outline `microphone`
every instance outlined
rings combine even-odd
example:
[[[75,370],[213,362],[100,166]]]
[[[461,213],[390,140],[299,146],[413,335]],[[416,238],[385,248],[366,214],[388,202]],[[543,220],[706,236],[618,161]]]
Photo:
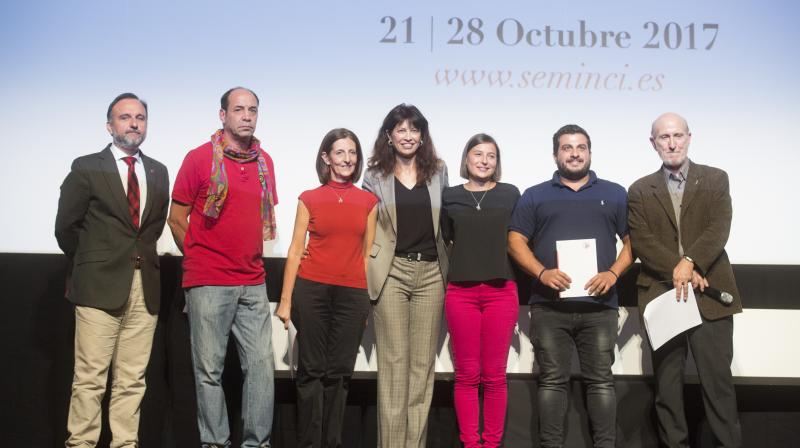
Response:
[[[703,293],[708,296],[716,300],[726,306],[730,306],[733,301],[733,297],[730,293],[711,287],[705,287]]]

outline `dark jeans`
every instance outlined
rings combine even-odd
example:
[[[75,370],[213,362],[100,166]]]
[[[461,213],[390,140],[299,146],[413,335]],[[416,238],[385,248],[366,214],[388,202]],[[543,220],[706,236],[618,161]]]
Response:
[[[618,311],[614,309],[586,306],[566,307],[574,304],[557,304],[565,306],[556,308],[545,305],[535,305],[531,307],[531,332],[536,361],[540,368],[538,391],[538,401],[541,447],[563,447],[564,436],[563,431],[568,402],[568,384],[570,377],[573,343],[577,349],[586,395],[587,410],[592,428],[594,447],[615,447],[616,400],[614,382],[611,367],[614,361],[614,350],[617,334]]]
[[[296,381],[297,399],[297,419],[298,447],[341,447],[341,432],[349,384],[369,310],[369,299],[367,290],[319,283],[297,277],[292,297],[291,319],[298,332],[298,369]]]
[[[655,407],[659,425],[659,436],[663,445],[671,447],[689,447],[689,433],[684,411],[683,394],[684,370],[688,347],[691,347],[701,385],[703,401],[707,420],[714,437],[714,445],[727,448],[739,448],[742,442],[735,391],[730,368],[733,355],[733,318],[728,317],[713,321],[703,319],[703,323],[670,340],[653,353],[653,365],[656,383]]]

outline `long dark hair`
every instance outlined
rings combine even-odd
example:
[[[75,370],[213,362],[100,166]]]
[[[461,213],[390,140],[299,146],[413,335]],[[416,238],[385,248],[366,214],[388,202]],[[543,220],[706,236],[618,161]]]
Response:
[[[421,143],[415,154],[415,164],[418,183],[427,183],[438,171],[442,163],[436,153],[429,131],[428,121],[415,106],[403,103],[393,108],[386,116],[376,138],[371,156],[368,161],[368,169],[379,171],[385,177],[393,174],[396,162],[396,155],[393,147],[389,145],[389,137],[397,124],[407,120],[415,127],[420,130]]]

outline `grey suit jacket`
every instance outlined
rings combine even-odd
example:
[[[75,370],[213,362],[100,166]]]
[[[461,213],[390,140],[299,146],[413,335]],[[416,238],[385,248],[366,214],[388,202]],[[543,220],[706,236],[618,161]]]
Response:
[[[705,295],[698,295],[698,305],[701,313],[706,319],[713,320],[741,312],[742,308],[741,300],[725,247],[729,235],[732,216],[732,208],[727,174],[719,169],[690,162],[682,203],[680,221],[680,236],[684,253],[695,261],[696,268],[708,279],[710,286],[731,293],[735,300],[730,306],[726,306]],[[642,268],[637,279],[639,309],[641,313],[650,301],[672,288],[672,271],[681,259],[679,254],[677,221],[663,172],[659,170],[640,179],[631,186],[628,195],[630,236],[634,253],[641,260]]]
[[[370,253],[370,257],[367,268],[367,276],[369,295],[372,300],[378,299],[384,286],[394,259],[397,236],[397,220],[395,199],[394,176],[383,176],[377,170],[367,170],[364,177],[363,188],[379,197],[377,228],[375,238]],[[442,162],[442,166],[436,174],[427,185],[432,209],[433,226],[440,269],[444,283],[447,279],[448,263],[448,258],[440,227],[441,193],[449,184],[446,164]]]
[[[149,312],[157,313],[160,305],[160,286],[159,265],[156,244],[165,226],[169,201],[169,181],[167,168],[158,161],[141,154],[148,194],[141,214],[139,230],[135,228],[128,210],[128,204],[117,166],[109,146],[100,152],[77,158],[62,185],[55,225],[55,233],[59,246],[69,258],[71,265],[68,294],[69,300],[76,304],[109,310],[121,308],[128,300],[133,277],[136,257],[141,257],[141,271],[144,296]]]

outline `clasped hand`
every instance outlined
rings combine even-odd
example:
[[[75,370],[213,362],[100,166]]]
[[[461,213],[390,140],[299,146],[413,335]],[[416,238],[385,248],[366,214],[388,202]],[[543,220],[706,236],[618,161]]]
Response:
[[[617,278],[614,274],[608,271],[603,271],[592,277],[584,286],[584,288],[590,296],[596,296],[605,294],[615,285]],[[552,269],[546,269],[539,277],[540,282],[549,287],[558,291],[563,291],[569,288],[571,284],[571,278],[565,273],[556,268]]]
[[[703,292],[709,285],[707,279],[703,277],[698,271],[694,270],[694,263],[682,258],[674,269],[672,281],[676,292],[676,300],[685,302],[688,298],[689,283]]]

